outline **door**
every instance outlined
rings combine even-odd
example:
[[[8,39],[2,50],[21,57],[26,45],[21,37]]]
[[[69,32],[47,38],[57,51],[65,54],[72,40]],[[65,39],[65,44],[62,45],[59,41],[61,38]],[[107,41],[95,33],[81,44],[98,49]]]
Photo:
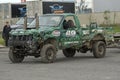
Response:
[[[64,49],[65,48],[73,47],[74,46],[82,44],[81,43],[81,34],[79,26],[76,24],[76,21],[74,16],[68,16],[64,19],[63,24],[63,29],[61,31],[61,39],[60,40],[62,44],[62,48]]]

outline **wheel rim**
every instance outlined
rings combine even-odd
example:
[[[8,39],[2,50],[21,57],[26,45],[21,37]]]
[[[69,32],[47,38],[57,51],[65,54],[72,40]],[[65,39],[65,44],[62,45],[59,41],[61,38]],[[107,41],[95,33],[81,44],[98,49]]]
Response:
[[[101,56],[104,52],[104,48],[103,45],[99,45],[98,48],[99,53]]]
[[[12,50],[10,50],[10,54],[11,53],[15,56],[13,57],[19,58],[23,57],[19,55]]]
[[[9,59],[14,63],[18,63],[23,61],[24,57],[25,56],[20,55],[15,52],[14,53],[14,49],[10,48],[9,53]]]
[[[52,49],[48,49],[46,53],[46,56],[48,60],[52,60],[54,55],[54,53]]]

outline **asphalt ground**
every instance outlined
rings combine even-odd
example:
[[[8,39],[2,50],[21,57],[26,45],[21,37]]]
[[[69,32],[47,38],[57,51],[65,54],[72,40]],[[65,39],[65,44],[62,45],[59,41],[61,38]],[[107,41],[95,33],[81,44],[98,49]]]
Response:
[[[65,58],[61,51],[58,52],[56,61],[53,63],[49,64],[41,63],[40,58],[28,57],[27,56],[23,62],[18,64],[14,64],[9,60],[8,55],[8,48],[0,48],[0,80],[120,80],[120,49],[116,48],[107,48],[106,57],[99,59],[94,58],[92,54],[93,53],[88,52],[87,54],[77,53],[76,54],[74,58]]]

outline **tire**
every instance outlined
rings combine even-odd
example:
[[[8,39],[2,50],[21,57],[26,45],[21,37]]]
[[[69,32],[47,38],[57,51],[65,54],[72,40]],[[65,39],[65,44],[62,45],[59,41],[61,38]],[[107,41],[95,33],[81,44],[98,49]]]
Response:
[[[66,48],[68,49],[64,49],[63,52],[64,56],[68,58],[73,57],[74,57],[74,56],[76,52],[76,50],[71,48]]]
[[[41,61],[44,63],[53,63],[55,61],[56,57],[57,50],[56,49],[52,44],[46,44],[46,46],[45,44],[41,50]]]
[[[106,52],[106,46],[104,42],[102,41],[98,41],[94,43],[93,48],[93,54],[95,58],[103,58],[105,56]]]
[[[9,59],[14,63],[20,63],[24,60],[24,56],[22,56],[18,54],[17,55],[15,51],[14,53],[14,48],[10,48],[9,51]]]

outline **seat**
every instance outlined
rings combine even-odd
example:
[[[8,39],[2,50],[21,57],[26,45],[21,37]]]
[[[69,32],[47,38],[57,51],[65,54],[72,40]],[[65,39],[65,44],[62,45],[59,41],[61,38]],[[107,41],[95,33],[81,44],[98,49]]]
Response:
[[[68,29],[67,21],[65,19],[63,22],[63,27],[64,29]]]

